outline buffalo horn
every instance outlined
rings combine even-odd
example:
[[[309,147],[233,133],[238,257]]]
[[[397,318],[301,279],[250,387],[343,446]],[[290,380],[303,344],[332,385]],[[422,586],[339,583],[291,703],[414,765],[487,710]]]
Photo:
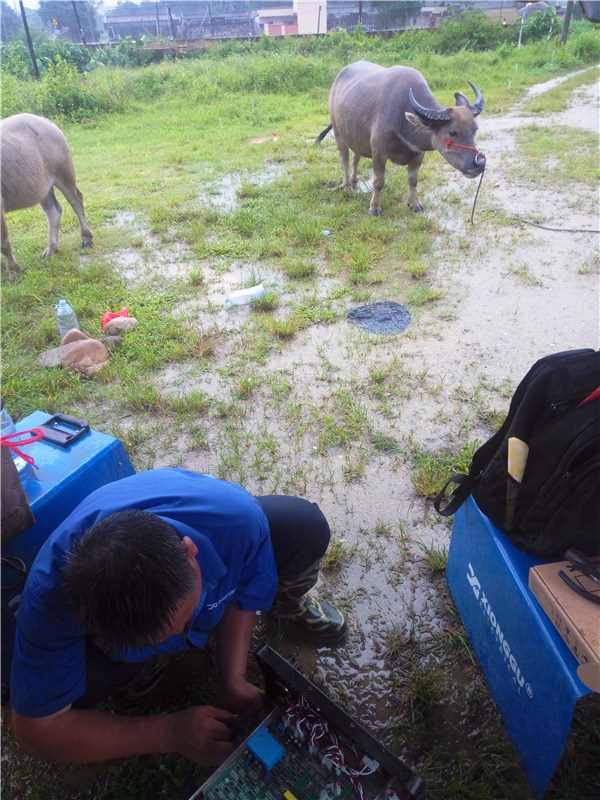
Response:
[[[429,109],[421,105],[416,100],[412,88],[409,88],[409,100],[415,112],[421,117],[434,121],[450,121],[449,111],[445,108],[441,109]]]
[[[477,87],[470,81],[468,81],[470,85],[475,93],[476,97],[475,103],[471,105],[471,109],[473,112],[474,116],[476,116],[483,110],[484,106],[484,100],[483,96]]]

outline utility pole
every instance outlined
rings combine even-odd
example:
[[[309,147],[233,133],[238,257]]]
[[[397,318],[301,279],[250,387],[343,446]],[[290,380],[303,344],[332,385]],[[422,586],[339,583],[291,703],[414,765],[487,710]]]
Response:
[[[19,0],[20,9],[25,31],[26,37],[33,66],[34,73],[37,79],[40,79],[39,71],[35,54],[32,42],[25,11],[22,0]]]
[[[92,21],[90,9],[91,3],[86,1],[86,6],[89,26],[90,30],[90,35],[93,41],[97,40],[96,39],[96,33]]]
[[[563,25],[561,37],[561,44],[565,44],[567,40],[573,6],[573,0],[568,0]]]
[[[83,45],[87,46],[84,34],[79,17],[77,9],[75,0],[72,0],[72,4],[76,19],[79,30]]]

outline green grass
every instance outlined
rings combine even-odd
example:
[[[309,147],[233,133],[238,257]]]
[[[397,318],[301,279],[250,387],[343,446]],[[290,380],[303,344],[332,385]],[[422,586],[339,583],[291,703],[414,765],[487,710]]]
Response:
[[[471,462],[474,452],[482,442],[475,442],[462,445],[458,452],[448,449],[428,450],[416,444],[412,444],[409,457],[412,463],[411,481],[417,492],[427,498],[432,499],[437,496],[453,473],[466,473]]]
[[[547,91],[526,101],[524,105],[524,111],[529,115],[546,115],[565,110],[579,88],[591,85],[598,81],[600,74],[600,68],[586,70],[563,81],[558,85]]]
[[[549,127],[541,124],[528,126],[514,132],[519,152],[525,156],[525,164],[520,163],[519,170],[524,166],[540,186],[550,188],[565,181],[581,183],[591,187],[596,187],[600,176],[600,156],[587,131],[565,126],[555,126]]]

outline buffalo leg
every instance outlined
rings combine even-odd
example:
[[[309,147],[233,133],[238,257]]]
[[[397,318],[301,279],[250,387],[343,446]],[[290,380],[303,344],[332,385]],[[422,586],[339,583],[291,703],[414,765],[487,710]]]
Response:
[[[420,153],[409,163],[407,172],[409,192],[408,195],[408,205],[410,209],[416,212],[420,212],[424,211],[424,206],[420,203],[417,191],[417,185],[418,173],[424,157],[424,153]]]
[[[22,269],[16,261],[13,254],[3,209],[1,211],[1,252],[5,257],[8,270],[8,278],[9,282],[13,282],[22,276]]]
[[[48,222],[48,237],[47,246],[42,257],[45,258],[56,253],[58,249],[58,233],[59,225],[62,213],[62,209],[56,198],[53,186],[45,197],[40,203],[46,215]]]
[[[368,216],[382,216],[382,211],[380,201],[381,192],[385,184],[385,171],[387,158],[374,154],[372,159],[373,171],[373,191]]]
[[[340,157],[343,174],[343,178],[341,186],[339,188],[345,189],[350,187],[349,170],[349,148],[341,139],[336,136],[336,141]]]
[[[353,154],[352,164],[351,185],[353,192],[357,191],[358,187],[358,168],[361,156],[355,152]]]
[[[83,197],[76,185],[68,185],[57,180],[55,183],[56,187],[62,192],[74,211],[79,221],[81,232],[81,247],[92,247],[92,234],[87,223],[84,212]]]

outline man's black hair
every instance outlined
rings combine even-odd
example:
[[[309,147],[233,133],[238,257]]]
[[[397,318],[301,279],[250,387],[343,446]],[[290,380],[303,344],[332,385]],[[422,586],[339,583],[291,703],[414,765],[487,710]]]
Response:
[[[194,589],[194,575],[182,538],[174,527],[157,515],[137,508],[112,514],[94,524],[74,544],[62,570],[65,588],[72,612],[80,624],[102,650],[111,653],[126,647],[135,648],[151,644],[159,639],[184,597]]]

